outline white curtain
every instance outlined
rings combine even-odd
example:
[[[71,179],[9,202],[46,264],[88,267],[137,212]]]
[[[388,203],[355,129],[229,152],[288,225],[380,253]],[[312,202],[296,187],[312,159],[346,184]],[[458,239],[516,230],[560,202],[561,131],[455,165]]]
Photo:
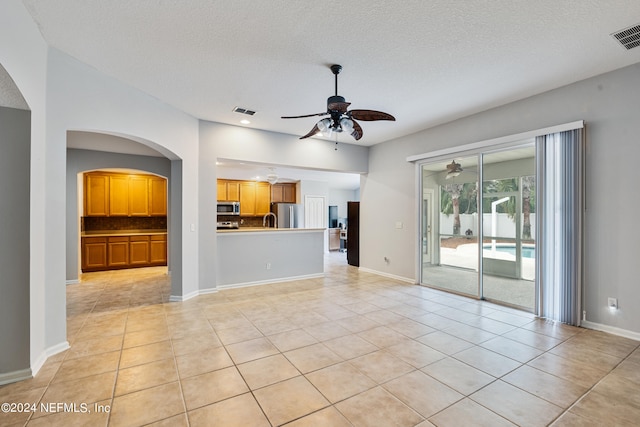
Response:
[[[539,316],[573,325],[580,325],[580,319],[583,261],[584,165],[583,161],[584,151],[583,128],[536,137],[538,172],[538,191],[537,200],[539,249],[538,279],[539,277],[540,306],[538,310]]]

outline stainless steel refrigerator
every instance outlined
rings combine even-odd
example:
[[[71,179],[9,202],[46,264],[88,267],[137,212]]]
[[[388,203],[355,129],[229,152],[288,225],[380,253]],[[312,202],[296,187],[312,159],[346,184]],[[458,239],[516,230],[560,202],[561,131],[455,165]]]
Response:
[[[302,204],[284,203],[273,203],[271,209],[272,212],[276,215],[278,228],[304,228],[303,206]]]

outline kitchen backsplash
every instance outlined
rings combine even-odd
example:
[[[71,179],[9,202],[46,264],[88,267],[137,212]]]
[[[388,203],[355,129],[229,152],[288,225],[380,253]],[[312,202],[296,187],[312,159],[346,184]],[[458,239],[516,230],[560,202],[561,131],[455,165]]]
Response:
[[[239,222],[239,227],[261,227],[263,222],[263,217],[256,217],[224,215],[217,215],[217,222],[228,221]],[[269,218],[271,225],[273,220],[274,219]]]
[[[158,230],[167,229],[167,216],[162,217],[83,217],[81,223],[81,231],[118,230],[144,230],[149,229]]]

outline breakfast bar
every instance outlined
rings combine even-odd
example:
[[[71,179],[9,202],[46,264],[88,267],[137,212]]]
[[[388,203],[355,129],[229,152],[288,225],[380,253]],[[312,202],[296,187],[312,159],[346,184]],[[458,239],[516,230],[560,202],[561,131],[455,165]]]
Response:
[[[217,230],[217,288],[221,289],[320,277],[324,276],[324,228],[282,228],[243,227],[236,229]]]

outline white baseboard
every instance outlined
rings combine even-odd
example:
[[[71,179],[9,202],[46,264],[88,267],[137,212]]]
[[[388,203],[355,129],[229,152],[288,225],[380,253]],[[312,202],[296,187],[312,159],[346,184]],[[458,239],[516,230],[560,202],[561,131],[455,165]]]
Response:
[[[593,322],[582,320],[580,326],[590,329],[596,330],[609,333],[638,341],[640,341],[640,333],[616,327]]]
[[[80,282],[80,280],[78,279],[73,279],[71,280],[66,280],[66,285],[79,284]]]
[[[197,290],[185,295],[171,295],[169,299],[170,302],[182,302],[188,300],[197,296],[200,294]]]
[[[366,272],[390,278],[404,282],[412,284],[417,284],[417,282],[413,279],[382,272],[364,267],[359,267],[360,272],[361,271]]]
[[[69,343],[66,341],[46,349],[40,354],[32,364],[31,368],[5,373],[0,373],[0,385],[16,382],[29,379],[36,375],[45,363],[48,357],[55,355],[70,348]]]
[[[32,378],[32,371],[29,367],[28,369],[26,369],[15,371],[4,373],[0,373],[0,386],[7,384],[16,382]]]
[[[218,292],[218,289],[216,288],[210,288],[206,289],[202,289],[198,291],[199,296],[200,295],[204,295],[216,293]]]
[[[320,278],[324,277],[324,273],[317,273],[319,274],[314,274],[273,279],[274,280],[268,280],[249,282],[238,283],[222,285],[217,286],[218,290],[238,288],[260,285],[279,283],[300,280],[316,278]]]

